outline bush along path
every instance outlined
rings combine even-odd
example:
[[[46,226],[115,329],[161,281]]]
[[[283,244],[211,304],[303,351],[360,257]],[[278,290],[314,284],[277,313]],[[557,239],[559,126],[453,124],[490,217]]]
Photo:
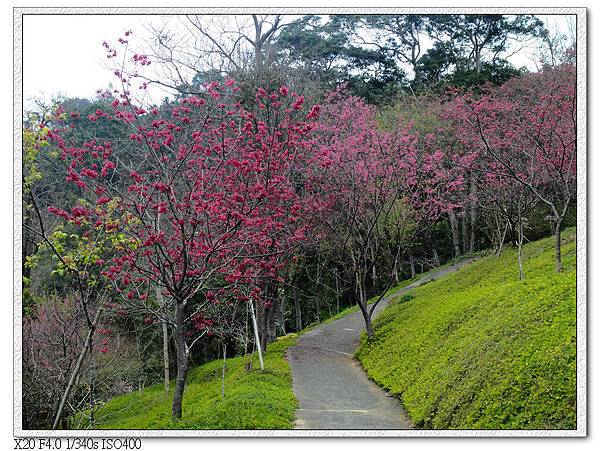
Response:
[[[412,427],[407,415],[397,399],[391,397],[367,377],[360,364],[353,356],[360,342],[360,335],[365,326],[360,311],[356,311],[327,324],[322,324],[299,336],[297,345],[288,349],[287,356],[292,372],[292,387],[299,404],[294,425],[297,429],[407,429]],[[400,298],[409,290],[457,270],[476,258],[472,257],[427,273],[414,282],[394,292],[380,302],[375,313],[376,316],[392,299]]]

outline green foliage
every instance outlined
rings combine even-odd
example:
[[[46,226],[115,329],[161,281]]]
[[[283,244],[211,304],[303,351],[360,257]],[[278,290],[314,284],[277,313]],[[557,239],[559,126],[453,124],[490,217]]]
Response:
[[[413,293],[407,293],[402,296],[395,302],[398,304],[402,304],[410,301],[414,299],[414,297],[415,297]]]
[[[285,351],[296,343],[296,334],[290,334],[269,345],[265,358],[265,371],[261,373],[256,355],[226,359],[225,397],[221,400],[221,379],[223,360],[216,360],[200,366],[190,371],[183,401],[183,420],[174,422],[171,417],[171,405],[173,386],[167,397],[162,384],[155,385],[143,390],[111,399],[97,412],[97,424],[99,428],[108,429],[287,429],[292,427],[297,403],[292,391],[290,369],[285,357]],[[252,360],[252,370],[246,371],[246,365]]]
[[[48,145],[45,139],[46,135],[48,132],[48,128],[42,127],[37,129],[25,127],[23,130],[23,188],[24,194],[30,193],[32,188],[36,182],[38,182],[44,177],[38,165],[39,154],[42,149]]]
[[[356,45],[353,36],[354,20],[352,16],[333,15],[324,24],[320,16],[304,16],[285,27],[277,38],[276,46],[280,68],[284,69],[289,66],[306,77],[317,80],[327,91],[340,85],[345,85],[350,93],[362,97],[370,104],[385,104],[397,94],[407,85],[406,74],[388,54],[380,49],[371,49],[365,46]]]
[[[374,322],[375,336],[368,344],[364,337],[357,355],[371,378],[401,399],[414,423],[419,427],[442,429],[571,429],[576,428],[576,287],[574,229],[563,232],[563,254],[564,272],[556,274],[552,238],[539,241],[523,247],[525,280],[519,282],[516,249],[507,250],[498,258],[492,255],[465,267],[456,273],[415,289],[412,302],[392,303]]]
[[[483,87],[488,84],[499,86],[505,83],[512,78],[526,74],[526,69],[519,70],[507,61],[502,59],[492,62],[483,62],[479,72],[470,68],[463,62],[458,64],[453,74],[447,77],[447,81],[450,85],[458,87],[466,90],[471,89],[477,93],[481,93]]]

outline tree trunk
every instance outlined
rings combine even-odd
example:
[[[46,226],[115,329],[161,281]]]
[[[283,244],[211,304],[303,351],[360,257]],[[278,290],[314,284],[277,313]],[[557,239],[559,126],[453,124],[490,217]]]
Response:
[[[227,347],[225,342],[223,342],[223,364],[222,368],[221,389],[221,399],[223,400],[225,396],[225,385],[226,365],[226,357]]]
[[[276,335],[276,324],[275,317],[276,313],[279,308],[278,303],[278,288],[277,284],[269,282],[264,286],[264,296],[262,304],[256,306],[257,319],[259,327],[259,333],[261,346],[263,350],[266,349],[267,345],[275,339]]]
[[[500,255],[502,251],[507,231],[509,229],[509,225],[510,224],[506,223],[504,231],[500,237],[500,239],[497,251],[496,252],[496,257],[498,258]]]
[[[355,278],[357,286],[358,296],[358,301],[357,303],[360,309],[364,319],[367,333],[369,339],[373,337],[373,333],[371,321],[371,316],[369,312],[367,301],[366,282],[366,274],[362,275],[362,271],[358,270],[355,275]]]
[[[449,212],[449,217],[451,232],[452,239],[454,250],[454,254],[455,258],[460,256],[461,254],[459,238],[458,227],[458,222],[455,214],[453,210]]]
[[[468,227],[467,212],[463,210],[463,213],[461,217],[462,241],[462,253],[465,254],[468,252],[468,237],[469,239],[468,231]]]
[[[95,394],[94,387],[95,389],[96,369],[94,360],[92,357],[90,364],[90,370],[89,393],[89,428],[94,430],[96,425],[95,420]]]
[[[165,393],[168,393],[170,388],[170,373],[169,360],[168,337],[168,326],[166,321],[162,321],[163,350],[163,358],[164,380],[164,387]]]
[[[253,324],[254,328],[255,338],[255,342],[258,352],[259,356],[259,360],[261,368],[261,371],[264,371],[264,363],[262,354],[262,350],[260,340],[255,312],[255,310],[252,299],[250,299],[250,306],[252,317]]]
[[[277,335],[276,330],[276,314],[279,309],[279,303],[277,297],[272,297],[272,303],[266,312],[267,317],[266,326],[266,334],[264,346],[264,349],[266,349],[267,345],[275,340]],[[274,290],[274,295],[277,296],[275,292]]]
[[[317,317],[317,323],[321,322],[321,311],[319,292],[319,288],[321,277],[321,248],[319,247],[317,258],[317,270],[315,282],[315,305]]]
[[[373,338],[373,333],[371,317],[368,312],[368,309],[361,304],[360,305],[360,309],[363,315],[365,322],[366,329],[367,335],[369,339]]]
[[[281,299],[281,301],[277,310],[277,322],[283,335],[286,335],[285,318],[285,308],[287,301],[287,296],[286,296]]]
[[[434,247],[432,247],[432,251],[434,262],[435,267],[439,267],[441,264],[440,258],[436,248]]]
[[[294,302],[296,322],[296,332],[300,332],[301,331],[303,327],[302,322],[302,315],[300,301],[300,293],[299,289],[295,284],[293,288],[294,294]]]
[[[524,236],[523,233],[523,229],[522,220],[520,219],[517,226],[518,228],[518,239],[517,237],[518,243],[517,241],[518,247],[518,254],[519,276],[519,280],[523,280],[524,278],[523,266],[522,261],[522,245]]]
[[[163,363],[164,383],[164,387],[165,393],[168,393],[170,388],[170,376],[169,359],[168,336],[168,326],[167,322],[163,320],[161,323],[162,327],[163,347]],[[164,306],[164,299],[160,290],[160,287],[156,286],[156,295],[160,306]]]
[[[249,306],[250,308],[249,302],[246,307],[245,318],[245,324],[244,345],[244,354],[245,356],[248,352],[248,345],[250,341],[249,334]]]
[[[374,287],[376,286],[377,274],[375,261],[375,251],[373,246],[370,247],[370,252],[372,264],[372,276],[371,274],[373,286]]]
[[[335,270],[335,274],[336,290],[336,314],[339,314],[340,312],[340,300],[339,281],[337,275],[337,270]]]
[[[362,279],[358,271],[355,275],[356,289],[358,296],[357,301],[357,305],[361,308],[362,308],[364,295],[363,296],[364,291],[363,288]]]
[[[411,279],[415,278],[416,274],[414,259],[412,252],[409,252],[409,262],[411,270]]]
[[[259,335],[260,345],[261,349],[265,349],[268,342],[269,320],[269,313],[270,307],[266,307],[263,302],[262,306],[261,304],[256,306],[257,315],[257,319],[259,327]]]
[[[262,21],[258,21],[257,16],[253,15],[255,28],[255,38],[253,42],[254,48],[255,67],[256,73],[261,73],[263,65],[262,40]]]
[[[562,272],[563,268],[561,254],[561,231],[562,219],[557,219],[556,221],[554,234],[555,236],[555,248],[556,270],[558,272]]]
[[[517,240],[518,242],[517,233],[517,225],[516,220],[514,223],[509,219],[510,242],[512,245],[517,246]]]
[[[437,221],[435,221],[432,226],[431,230],[429,234],[429,242],[433,258],[433,265],[434,267],[438,267],[441,265],[441,261],[439,256],[434,238],[434,237],[436,230],[437,225]]]
[[[371,317],[369,313],[365,291],[366,287],[365,286],[363,277],[357,274],[357,278],[356,276],[358,286],[359,298],[358,304],[364,319],[367,333],[369,339],[373,337],[373,331],[371,321]]]
[[[174,392],[172,406],[172,413],[173,419],[181,419],[182,415],[182,403],[188,368],[188,356],[184,332],[184,307],[182,303],[176,300],[175,309],[175,337],[177,356],[177,372]]]
[[[475,234],[476,230],[477,212],[475,198],[477,194],[477,189],[475,177],[471,174],[470,187],[471,204],[470,211],[470,233],[469,248],[469,252],[475,252],[476,235]]]

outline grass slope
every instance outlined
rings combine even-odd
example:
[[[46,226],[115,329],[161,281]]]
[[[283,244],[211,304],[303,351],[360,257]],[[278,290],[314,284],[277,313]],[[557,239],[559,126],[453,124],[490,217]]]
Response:
[[[292,427],[297,402],[292,391],[290,369],[284,356],[286,349],[296,343],[296,334],[290,334],[270,344],[265,355],[265,370],[262,374],[256,355],[254,356],[253,369],[247,372],[244,367],[245,363],[252,359],[251,355],[228,359],[225,381],[225,398],[221,400],[221,388],[222,360],[212,361],[189,371],[183,402],[183,419],[174,423],[171,418],[172,383],[170,394],[166,395],[162,384],[155,385],[140,391],[113,398],[98,411],[96,420],[98,428],[109,429],[287,429]]]
[[[518,281],[516,250],[506,250],[499,258],[489,256],[467,266],[455,273],[415,289],[413,299],[405,303],[391,302],[375,321],[375,337],[369,344],[363,337],[357,356],[372,379],[401,399],[411,419],[418,427],[448,429],[576,429],[576,286],[574,229],[563,232],[563,263],[566,270],[559,274],[555,272],[552,238],[524,246],[525,281]]]

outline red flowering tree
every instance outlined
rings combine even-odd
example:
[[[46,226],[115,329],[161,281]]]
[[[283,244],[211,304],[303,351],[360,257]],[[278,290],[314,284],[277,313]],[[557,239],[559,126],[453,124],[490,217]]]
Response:
[[[84,200],[69,210],[51,209],[67,221],[84,225],[91,236],[105,229],[117,233],[116,253],[108,262],[97,261],[105,278],[110,280],[119,299],[117,308],[127,311],[145,310],[150,317],[171,324],[174,333],[177,356],[177,374],[172,410],[173,418],[180,418],[190,350],[203,336],[211,333],[212,320],[207,317],[208,306],[231,301],[260,301],[265,280],[276,280],[293,246],[304,238],[307,223],[304,219],[311,208],[310,188],[301,177],[306,165],[314,158],[310,138],[319,110],[317,105],[307,112],[303,98],[283,87],[272,93],[259,88],[254,99],[241,99],[234,81],[205,85],[205,95],[189,97],[161,109],[136,106],[128,91],[135,77],[117,69],[123,85],[122,93],[112,103],[112,113],[99,111],[87,118],[91,121],[119,122],[130,128],[128,140],[72,140],[73,134],[67,129],[51,133],[50,138],[59,149],[67,171],[66,181],[78,186]],[[148,65],[146,57],[135,54],[131,58],[136,66]],[[157,287],[165,297],[160,304],[152,297]],[[107,45],[109,56],[117,52]]]
[[[493,175],[499,179],[510,178],[523,186],[541,202],[547,206],[554,221],[556,266],[557,271],[562,271],[561,252],[561,225],[576,194],[576,98],[575,66],[565,65],[557,68],[516,78],[478,98],[466,93],[448,105],[447,116],[456,121],[456,136],[468,150],[470,167],[474,170]]]
[[[371,318],[376,307],[395,280],[393,270],[418,234],[452,206],[447,199],[449,193],[462,188],[462,180],[453,178],[452,172],[444,168],[445,153],[437,147],[434,135],[420,136],[411,130],[410,126],[400,126],[395,133],[381,132],[377,126],[375,110],[356,97],[345,97],[339,92],[335,92],[327,99],[319,126],[320,164],[314,168],[322,167],[322,186],[329,190],[332,212],[325,222],[342,255],[352,262],[352,271],[358,296],[358,304],[364,317],[368,336],[372,336]],[[368,306],[367,280],[390,247],[394,250],[389,273],[380,275],[385,281],[385,288],[375,304]]]

